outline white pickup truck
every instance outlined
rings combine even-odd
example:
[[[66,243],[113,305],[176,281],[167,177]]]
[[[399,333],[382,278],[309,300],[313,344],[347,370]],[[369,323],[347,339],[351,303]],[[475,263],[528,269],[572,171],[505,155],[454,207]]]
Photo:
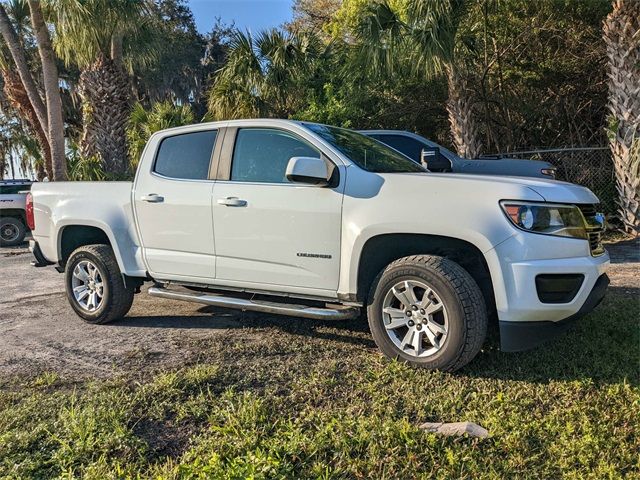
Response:
[[[609,258],[600,241],[604,219],[596,212],[598,199],[586,188],[554,180],[439,173],[431,173],[392,148],[356,132],[319,124],[279,120],[241,120],[180,127],[155,133],[146,146],[133,183],[35,183],[28,201],[28,219],[34,238],[30,245],[38,266],[53,264],[64,274],[69,302],[78,315],[89,323],[103,323],[124,317],[144,282],[153,282],[149,295],[218,306],[324,320],[355,318],[366,308],[371,333],[383,354],[424,367],[452,371],[467,363],[481,350],[490,318],[499,321],[502,350],[511,351],[531,348],[562,330],[572,320],[594,309],[606,293]]]

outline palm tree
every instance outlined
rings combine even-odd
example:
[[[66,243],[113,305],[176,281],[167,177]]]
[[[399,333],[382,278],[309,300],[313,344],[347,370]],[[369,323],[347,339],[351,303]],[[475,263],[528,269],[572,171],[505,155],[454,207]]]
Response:
[[[468,158],[477,158],[481,149],[477,127],[473,112],[473,105],[466,82],[457,58],[457,52],[461,46],[460,25],[468,7],[468,0],[407,0],[404,16],[393,9],[386,1],[374,3],[368,6],[365,14],[355,32],[358,43],[358,54],[364,66],[378,72],[390,73],[409,64],[414,72],[429,79],[442,74],[446,75],[448,86],[448,96],[447,109],[453,142],[459,155]]]
[[[82,157],[98,157],[107,171],[115,176],[125,175],[128,168],[126,129],[130,111],[132,86],[127,68],[133,55],[127,56],[134,48],[137,57],[145,58],[150,52],[144,49],[149,46],[150,0],[50,0],[56,32],[55,46],[59,55],[67,64],[74,63],[82,70],[79,83],[79,91],[83,101],[83,131],[80,148]]]
[[[304,79],[313,69],[315,62],[321,55],[320,41],[311,33],[287,33],[273,29],[261,33],[255,38],[249,33],[237,31],[232,34],[228,47],[227,63],[220,71],[209,94],[209,112],[216,119],[244,118],[249,117],[287,117],[293,114],[302,99],[300,92]]]
[[[610,112],[609,137],[614,166],[618,196],[619,215],[622,221],[624,230],[635,235],[640,235],[640,3],[636,0],[613,0],[613,9],[604,22],[604,39],[606,43],[609,69],[609,108]]]
[[[40,144],[45,160],[49,180],[67,180],[63,119],[57,67],[49,33],[42,14],[40,2],[30,0],[27,7],[24,2],[15,1],[8,5],[21,32],[26,29],[26,19],[30,16],[41,64],[44,89],[44,102],[40,90],[30,69],[25,46],[10,19],[4,6],[0,4],[0,30],[15,65],[15,71],[5,56],[0,51],[0,72],[3,78],[5,94],[19,115],[27,122]]]
[[[62,102],[60,92],[58,71],[49,31],[44,19],[39,0],[28,0],[31,16],[31,20],[41,62],[47,114],[48,138],[51,151],[53,179],[66,180],[67,175],[65,150],[64,125],[62,110]]]
[[[165,129],[194,123],[194,115],[190,105],[175,105],[172,101],[155,102],[150,110],[146,110],[140,103],[136,103],[133,108],[131,114],[127,134],[129,144],[130,164],[132,168],[136,168],[145,146],[150,136],[157,131]]]

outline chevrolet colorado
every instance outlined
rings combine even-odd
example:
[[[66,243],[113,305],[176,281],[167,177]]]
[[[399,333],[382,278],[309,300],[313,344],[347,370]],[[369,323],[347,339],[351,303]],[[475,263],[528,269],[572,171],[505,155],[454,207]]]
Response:
[[[282,120],[238,120],[174,128],[153,134],[144,150],[133,182],[91,182],[34,184],[27,206],[28,219],[34,238],[30,245],[38,266],[54,264],[65,276],[67,297],[74,311],[88,323],[105,323],[125,316],[144,281],[153,282],[149,295],[217,306],[327,320],[354,318],[365,308],[373,337],[383,354],[424,367],[452,371],[468,363],[481,350],[490,317],[499,321],[502,348],[508,352],[530,348],[560,331],[572,320],[594,309],[606,292],[609,258],[600,241],[603,222],[596,210],[598,199],[586,188],[554,180],[439,173],[431,173],[390,147],[356,132],[324,125]]]

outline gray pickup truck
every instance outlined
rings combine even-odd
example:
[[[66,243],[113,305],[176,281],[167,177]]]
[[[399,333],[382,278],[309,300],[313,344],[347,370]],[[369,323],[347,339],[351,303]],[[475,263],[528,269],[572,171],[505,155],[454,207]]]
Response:
[[[404,154],[417,163],[421,163],[433,172],[446,172],[472,174],[510,176],[546,178],[556,178],[556,168],[550,163],[536,160],[501,158],[497,157],[485,157],[477,159],[466,159],[459,156],[447,149],[417,134],[408,131],[388,130],[367,130],[359,132],[385,144]]]
[[[26,196],[32,185],[31,180],[21,179],[19,180],[0,180],[0,246],[13,246],[21,244],[24,240],[27,231],[26,212]]]

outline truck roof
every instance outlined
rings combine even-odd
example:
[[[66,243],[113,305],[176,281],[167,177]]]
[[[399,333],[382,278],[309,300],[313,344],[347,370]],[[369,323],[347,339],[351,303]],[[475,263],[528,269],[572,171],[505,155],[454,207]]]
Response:
[[[160,132],[182,131],[186,130],[190,127],[198,127],[209,126],[215,128],[226,127],[233,127],[252,126],[258,123],[269,123],[275,126],[278,125],[284,126],[285,125],[299,125],[314,123],[312,122],[305,122],[294,120],[266,118],[255,118],[251,119],[244,119],[226,120],[210,122],[197,123],[160,130]]]
[[[3,179],[5,180],[0,180],[0,184],[7,185],[12,184],[10,185],[19,184],[30,184],[35,183],[31,180],[27,179]]]

